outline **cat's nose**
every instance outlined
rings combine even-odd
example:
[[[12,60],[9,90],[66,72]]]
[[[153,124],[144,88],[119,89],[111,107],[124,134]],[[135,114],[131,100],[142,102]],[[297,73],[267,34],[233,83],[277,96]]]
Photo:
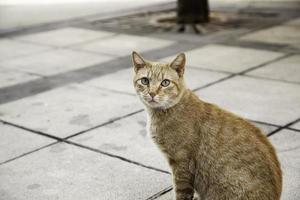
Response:
[[[149,95],[153,98],[156,94],[154,92],[150,92]]]

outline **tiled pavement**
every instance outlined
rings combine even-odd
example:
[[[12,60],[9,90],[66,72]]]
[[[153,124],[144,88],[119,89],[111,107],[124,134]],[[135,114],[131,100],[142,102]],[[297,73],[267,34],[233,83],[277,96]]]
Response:
[[[221,38],[217,35],[203,36],[195,42],[188,42],[187,38],[196,36],[175,34],[168,39],[146,36],[137,36],[71,27],[9,38],[1,38],[0,43],[0,194],[0,199],[111,199],[144,200],[148,199],[171,200],[169,169],[163,157],[147,135],[145,113],[141,104],[135,96],[131,81],[133,73],[130,64],[130,54],[132,50],[140,51],[146,58],[169,60],[179,51],[186,51],[188,59],[186,73],[187,84],[203,99],[220,105],[250,120],[265,131],[277,149],[284,175],[284,183],[283,200],[293,200],[300,199],[300,75],[300,18],[293,18],[286,22],[259,30],[236,29],[223,34]],[[245,47],[245,41],[252,46]],[[273,47],[280,42],[277,50]],[[223,45],[232,43],[236,45]]]

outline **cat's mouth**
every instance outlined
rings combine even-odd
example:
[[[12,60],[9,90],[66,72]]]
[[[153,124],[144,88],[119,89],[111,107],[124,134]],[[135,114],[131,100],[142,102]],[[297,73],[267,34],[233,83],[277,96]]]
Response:
[[[152,99],[148,101],[148,103],[152,104],[159,103],[157,102],[153,99]]]

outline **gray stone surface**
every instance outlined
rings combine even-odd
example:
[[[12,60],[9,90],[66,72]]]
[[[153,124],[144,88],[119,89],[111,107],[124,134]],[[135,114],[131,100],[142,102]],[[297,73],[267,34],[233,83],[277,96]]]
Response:
[[[13,0],[15,1],[7,0],[1,0],[1,10],[0,31],[8,31],[23,28],[27,28],[31,26],[37,26],[47,24],[57,23],[63,22],[63,24],[70,23],[69,20],[74,20],[84,18],[83,20],[98,20],[102,18],[111,18],[119,15],[123,16],[133,12],[142,12],[140,7],[143,7],[143,11],[151,10],[155,7],[160,7],[161,2],[162,3],[172,2],[172,0],[154,0],[150,1],[146,0],[141,0],[137,1],[133,0],[122,1],[118,0],[68,0],[48,0],[44,1],[32,0],[23,1]]]
[[[0,62],[0,65],[6,68],[10,68],[22,71],[38,74],[46,76],[52,75],[68,71],[79,69],[111,60],[114,57],[102,55],[97,55],[89,53],[71,50],[61,49],[57,50],[49,51],[38,54],[36,54],[29,56],[12,59],[6,61]]]
[[[108,89],[120,92],[130,93],[131,94],[135,94],[134,86],[132,81],[134,76],[134,70],[131,68],[127,69],[124,69],[112,74],[110,74],[93,79],[84,83],[85,84],[96,87]],[[185,71],[185,79],[188,87],[192,89],[198,88],[204,85],[218,80],[227,76],[227,74],[218,72],[214,72],[187,67]]]
[[[11,86],[17,84],[25,82],[39,78],[41,77],[39,76],[22,72],[16,70],[1,68],[0,66],[0,88],[5,87]]]
[[[300,176],[299,164],[297,168],[290,166],[289,167],[288,161],[283,161],[284,158],[282,157],[289,156],[290,161],[291,160],[294,160],[294,157],[298,157],[299,160],[299,156],[298,156],[300,152],[298,150],[297,154],[291,155],[284,155],[279,154],[279,159],[281,162],[281,167],[283,174],[283,188],[281,198],[281,200],[295,200],[300,199],[300,186],[299,182]]]
[[[300,155],[300,136],[299,132],[292,131],[288,130],[283,130],[275,134],[270,137],[271,142],[273,143],[278,153],[278,156],[281,163],[281,167],[283,172],[283,187],[282,200],[293,200],[300,199]]]
[[[90,86],[112,90],[120,92],[132,94],[135,94],[133,83],[134,72],[133,68],[129,67],[131,68],[120,70],[114,73],[105,75],[98,78],[95,78],[91,80],[82,83]]]
[[[71,140],[77,143],[94,148],[117,155],[127,158],[133,161],[138,162],[145,165],[150,166],[169,171],[169,168],[166,160],[162,154],[153,142],[151,138],[148,134],[146,128],[146,113],[142,112],[115,122],[96,129],[83,134],[73,138]]]
[[[259,65],[277,58],[284,54],[276,52],[261,50],[251,49],[247,48],[235,47],[220,45],[208,45],[201,48],[196,49],[186,52],[187,61],[187,65],[195,67],[204,68],[212,70],[223,71],[235,73],[240,72]],[[163,59],[163,60],[170,61],[175,58],[172,56]]]
[[[20,56],[29,55],[35,53],[37,53],[51,48],[49,47],[43,46],[35,44],[28,43],[24,42],[16,41],[9,39],[1,39],[0,42],[0,60],[3,60]]]
[[[34,43],[60,47],[86,42],[97,39],[101,39],[114,35],[114,33],[107,32],[101,31],[95,31],[86,29],[82,29],[78,28],[69,27],[67,28],[57,29],[55,30],[38,33],[22,36],[14,38],[14,39],[22,41],[28,41]]]
[[[290,127],[300,130],[300,122],[299,122],[297,123],[296,123]]]
[[[274,146],[275,144],[276,150],[280,153],[286,153],[290,152],[291,154],[294,150],[296,152],[300,150],[300,136],[299,132],[294,131],[286,129],[283,130],[269,137],[273,144]],[[300,160],[300,153],[299,155],[299,162]],[[299,163],[299,168],[300,166],[300,161]]]
[[[20,200],[35,199],[53,199],[76,200],[88,199],[91,200],[101,199],[124,200],[144,200],[149,197],[170,185],[171,179],[169,175],[132,164],[94,152],[67,144],[59,144],[46,148],[10,163],[0,166],[0,193],[1,199],[9,200],[16,199]]]
[[[204,89],[196,93],[204,100],[215,103],[224,108],[248,119],[280,125],[284,125],[298,118],[300,111],[300,85],[296,84],[292,84],[275,81],[258,79],[247,77],[238,76]]]
[[[155,39],[147,37],[129,35],[123,34],[121,34],[116,36],[108,38],[104,40],[98,40],[88,43],[74,47],[74,48],[89,51],[119,56],[124,56],[129,55],[134,51],[141,52],[162,48],[170,45],[174,43],[175,42],[161,39]]]
[[[300,83],[300,55],[294,55],[287,58],[281,60],[277,62],[269,64],[265,66],[249,72],[247,74],[255,76],[263,77],[268,78],[282,80],[287,81],[291,81]]]
[[[277,26],[266,29],[261,30],[241,37],[241,40],[251,41],[255,41],[259,42],[268,43],[278,44],[289,45],[293,47],[300,48],[300,35],[299,33],[300,29],[300,25],[298,24],[293,25],[293,23],[288,25],[289,24],[278,26]]]
[[[112,119],[118,117],[128,114],[141,109],[141,105],[136,97],[104,91],[91,87],[73,84],[33,96],[9,103],[0,105],[0,111],[2,114],[0,118],[13,123],[60,137],[68,136],[80,131],[99,125]]]
[[[215,72],[198,69],[192,68],[187,66],[185,72],[185,79],[187,87],[191,89],[196,89],[205,85],[219,80],[226,77],[228,74],[220,72]]]
[[[4,162],[11,159],[38,148],[56,141],[49,138],[18,128],[8,125],[6,125],[1,122],[0,123],[0,163]]]

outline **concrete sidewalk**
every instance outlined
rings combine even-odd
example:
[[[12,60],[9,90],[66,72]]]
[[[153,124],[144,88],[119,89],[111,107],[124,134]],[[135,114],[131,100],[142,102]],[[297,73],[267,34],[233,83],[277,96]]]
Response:
[[[146,123],[143,107],[134,93],[131,81],[133,73],[129,55],[133,49],[150,59],[169,60],[179,52],[184,51],[187,55],[186,81],[188,85],[203,99],[217,104],[250,120],[266,133],[276,148],[282,165],[284,180],[283,200],[300,200],[300,38],[300,12],[282,19],[280,23],[275,20],[272,25],[262,26],[263,21],[257,21],[257,27],[239,26],[201,36],[190,34],[162,33],[135,35],[104,30],[83,28],[85,26],[69,26],[22,35],[2,38],[0,45],[0,199],[10,200],[15,199],[65,199],[79,200],[83,199],[142,200],[151,199],[168,200],[172,198],[170,173],[166,161],[147,135],[145,127]],[[281,12],[279,17],[284,16]]]
[[[141,0],[138,1],[134,0],[60,0],[45,0],[41,1],[35,0],[27,0],[23,1],[17,0],[0,0],[0,33],[10,32],[29,28],[43,25],[48,26],[54,24],[64,24],[92,18],[105,18],[114,16],[123,15],[144,10],[148,10],[157,5],[161,5],[163,3],[167,3],[174,2],[174,0],[151,0],[153,1]]]

